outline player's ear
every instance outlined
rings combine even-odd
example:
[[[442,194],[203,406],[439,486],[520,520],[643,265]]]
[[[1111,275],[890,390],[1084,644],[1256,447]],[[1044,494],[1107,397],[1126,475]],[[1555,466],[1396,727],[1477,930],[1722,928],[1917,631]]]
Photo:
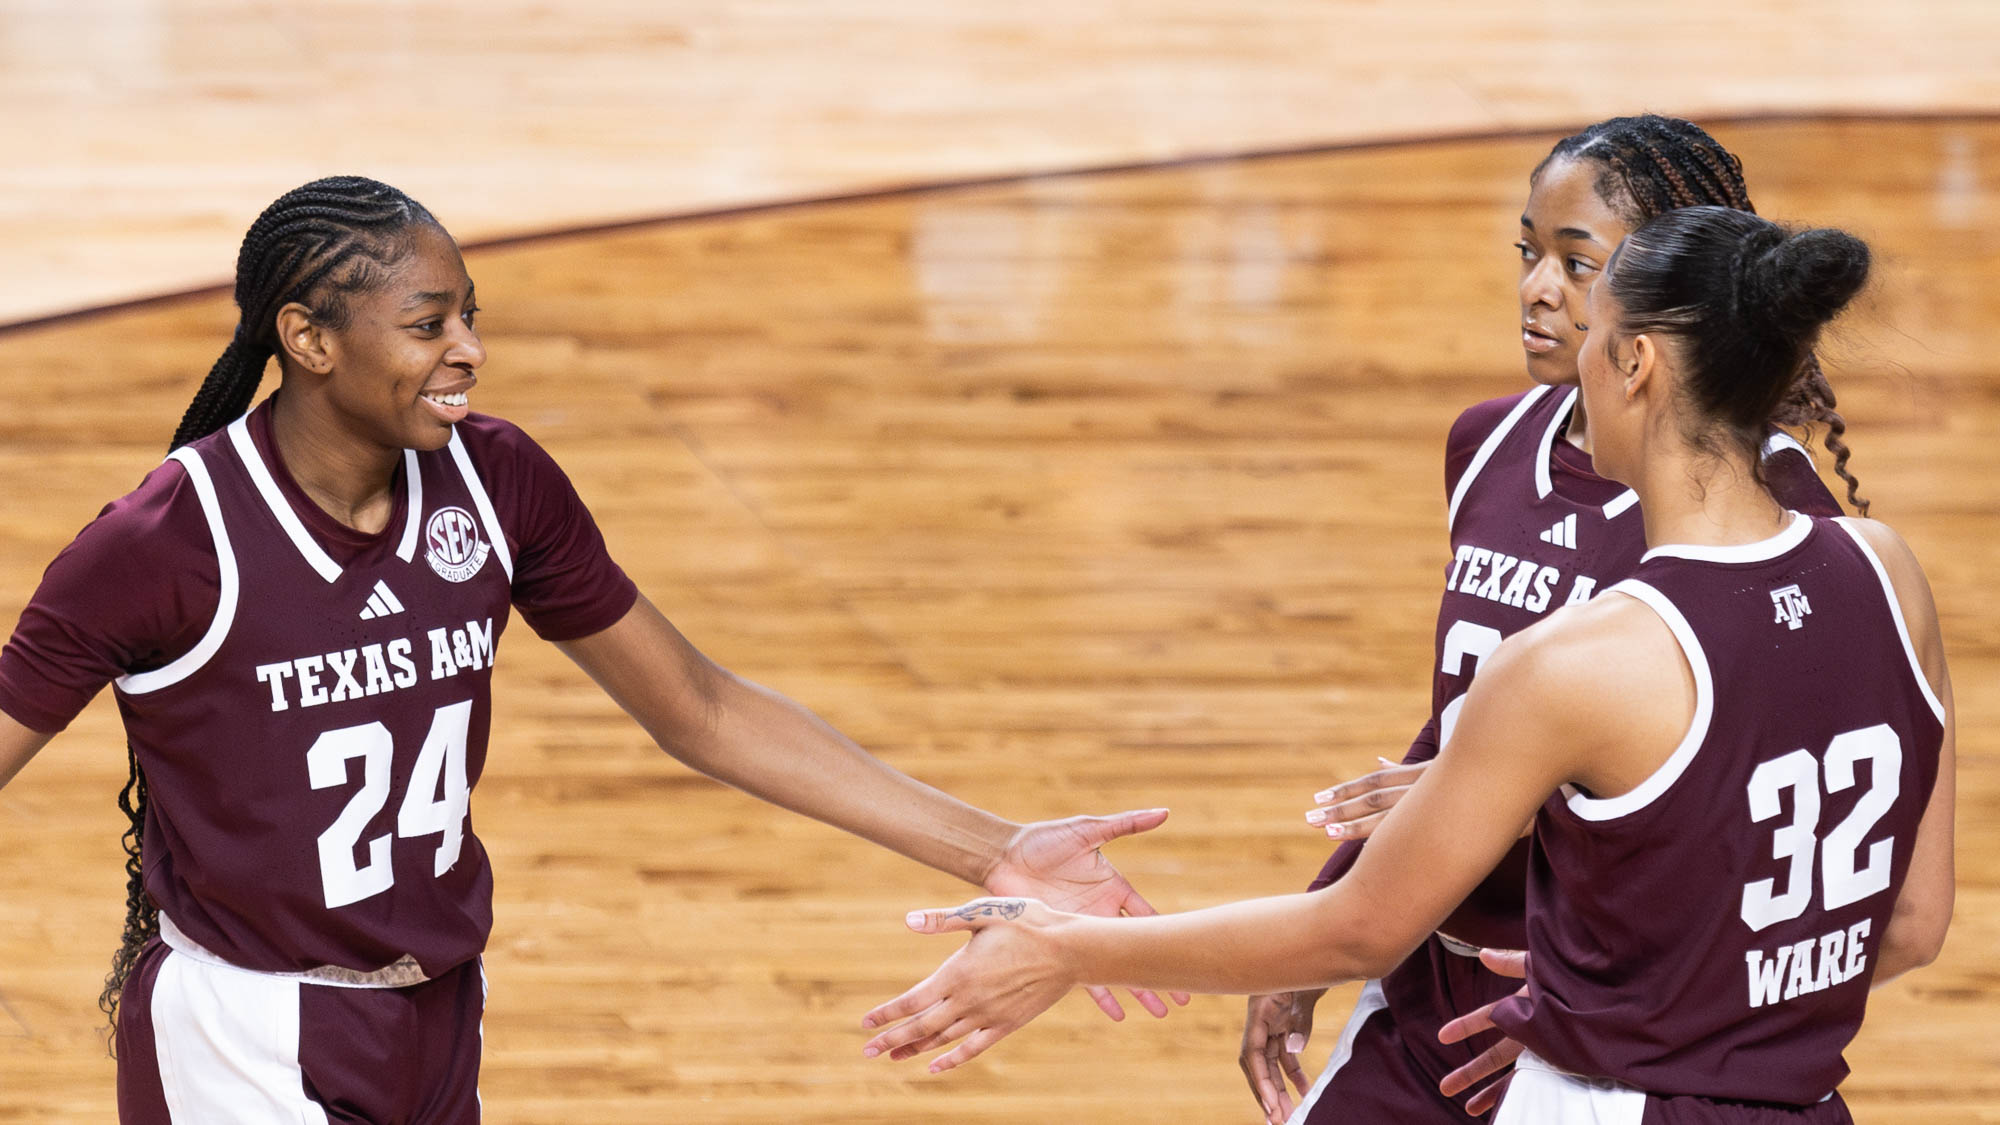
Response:
[[[288,357],[299,366],[319,374],[330,372],[333,365],[333,342],[325,328],[314,320],[310,309],[298,302],[291,302],[280,308],[275,320],[276,334],[280,354]]]
[[[1650,382],[1654,376],[1660,359],[1660,350],[1656,341],[1651,335],[1641,333],[1630,338],[1626,354],[1617,357],[1616,362],[1622,381],[1624,396],[1628,402],[1634,400]]]

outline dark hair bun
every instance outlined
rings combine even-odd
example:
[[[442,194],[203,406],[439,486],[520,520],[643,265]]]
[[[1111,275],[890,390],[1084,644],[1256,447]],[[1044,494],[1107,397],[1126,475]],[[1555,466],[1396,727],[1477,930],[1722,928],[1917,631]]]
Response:
[[[1872,257],[1866,244],[1846,232],[1829,228],[1807,229],[1787,236],[1775,227],[1746,243],[1748,261],[1739,281],[1739,294],[1746,305],[1761,309],[1788,332],[1812,332],[1832,319],[1855,297],[1867,280]]]

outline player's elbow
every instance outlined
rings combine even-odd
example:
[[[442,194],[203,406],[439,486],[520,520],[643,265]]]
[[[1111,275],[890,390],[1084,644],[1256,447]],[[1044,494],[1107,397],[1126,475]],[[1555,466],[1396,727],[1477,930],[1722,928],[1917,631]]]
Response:
[[[1954,899],[1950,888],[1939,893],[1914,897],[1906,893],[1899,902],[1885,934],[1880,956],[1882,964],[1893,966],[1896,974],[1930,965],[1941,955],[1954,911]]]

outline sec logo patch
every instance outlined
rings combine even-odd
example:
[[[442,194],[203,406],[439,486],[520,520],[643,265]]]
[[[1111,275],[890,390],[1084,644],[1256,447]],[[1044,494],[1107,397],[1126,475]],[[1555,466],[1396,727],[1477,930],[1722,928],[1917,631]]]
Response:
[[[431,516],[425,528],[426,560],[437,574],[451,582],[463,582],[474,576],[482,567],[491,551],[491,546],[482,539],[477,523],[470,513],[459,507],[453,506],[440,509]]]

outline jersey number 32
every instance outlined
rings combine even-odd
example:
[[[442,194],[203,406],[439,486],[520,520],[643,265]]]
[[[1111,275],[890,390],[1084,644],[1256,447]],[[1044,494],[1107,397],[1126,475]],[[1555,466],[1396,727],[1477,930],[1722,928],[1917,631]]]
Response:
[[[1749,811],[1753,824],[1779,816],[1782,790],[1792,790],[1792,822],[1772,831],[1772,858],[1789,861],[1784,892],[1775,892],[1776,880],[1769,878],[1744,885],[1741,902],[1741,919],[1754,931],[1801,916],[1810,904],[1815,854],[1820,857],[1823,910],[1837,909],[1889,889],[1894,840],[1889,836],[1867,844],[1867,864],[1856,867],[1867,834],[1894,803],[1899,792],[1902,749],[1897,733],[1887,723],[1843,733],[1830,740],[1823,759],[1825,793],[1842,793],[1856,784],[1855,767],[1864,760],[1871,763],[1871,785],[1846,817],[1821,839],[1817,834],[1821,808],[1822,761],[1803,748],[1757,765],[1748,784]]]

